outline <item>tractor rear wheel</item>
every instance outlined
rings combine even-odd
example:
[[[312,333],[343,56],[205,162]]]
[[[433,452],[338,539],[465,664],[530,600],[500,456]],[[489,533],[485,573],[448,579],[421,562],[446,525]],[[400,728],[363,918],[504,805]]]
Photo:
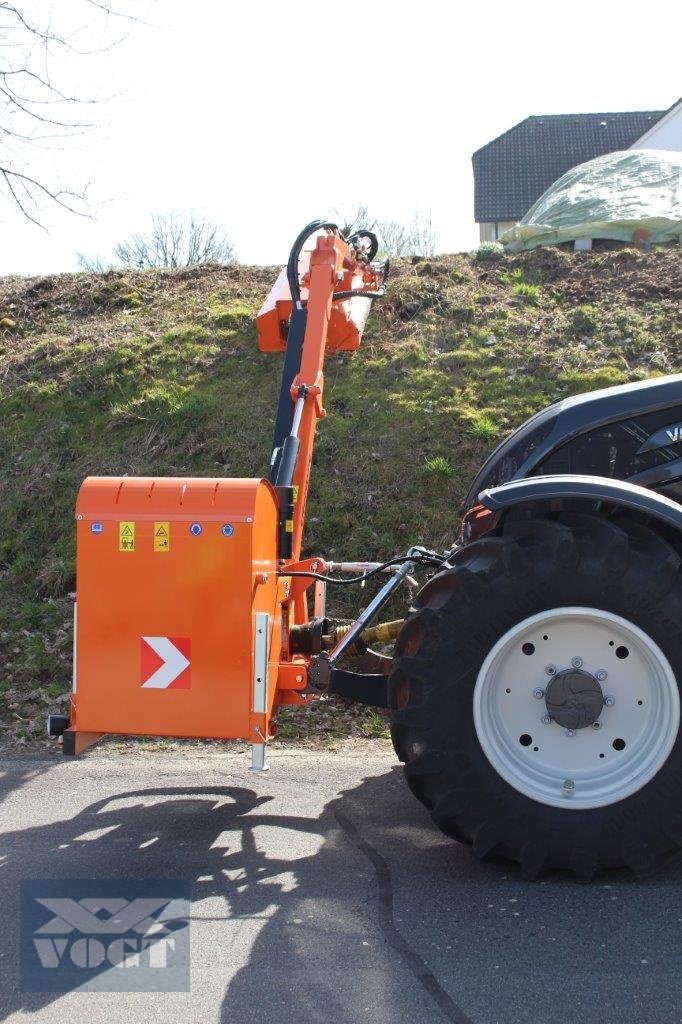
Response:
[[[529,878],[552,869],[570,869],[583,880],[603,869],[628,865],[641,875],[655,870],[682,848],[682,736],[679,731],[682,672],[682,578],[679,555],[670,543],[654,531],[631,520],[614,521],[591,514],[563,513],[551,517],[507,522],[500,534],[475,541],[457,552],[453,568],[437,575],[424,587],[398,638],[389,687],[393,741],[410,787],[445,833],[472,846],[477,857],[496,856],[519,862]]]

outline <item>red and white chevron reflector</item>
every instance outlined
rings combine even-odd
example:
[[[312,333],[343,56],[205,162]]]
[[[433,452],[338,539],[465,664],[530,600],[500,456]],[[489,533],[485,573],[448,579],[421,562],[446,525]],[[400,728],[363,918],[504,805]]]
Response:
[[[156,637],[146,636],[141,638],[141,687],[149,689],[190,689],[190,639],[175,637]]]

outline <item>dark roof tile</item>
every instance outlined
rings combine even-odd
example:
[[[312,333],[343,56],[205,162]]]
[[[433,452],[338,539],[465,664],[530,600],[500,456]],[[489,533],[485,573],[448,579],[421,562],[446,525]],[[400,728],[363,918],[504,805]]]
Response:
[[[572,167],[606,153],[628,148],[660,119],[666,111],[634,112],[531,116],[475,152],[472,157],[475,183],[475,217],[477,221],[519,220],[551,184]]]

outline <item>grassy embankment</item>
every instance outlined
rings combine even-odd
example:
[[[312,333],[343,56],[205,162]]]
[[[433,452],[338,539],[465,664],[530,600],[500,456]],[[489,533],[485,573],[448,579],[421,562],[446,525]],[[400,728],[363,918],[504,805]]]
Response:
[[[74,588],[73,503],[79,483],[88,473],[257,476],[265,472],[281,359],[257,352],[253,318],[276,272],[267,269],[208,267],[190,271],[66,275],[41,279],[0,280],[0,725],[6,741],[25,743],[43,733],[45,712],[65,701],[70,684],[72,596]],[[682,369],[680,249],[674,246],[647,253],[615,247],[583,255],[552,249],[482,262],[464,254],[397,265],[384,301],[375,303],[361,351],[327,360],[325,403],[330,414],[318,433],[306,538],[306,550],[335,557],[382,558],[415,542],[445,547],[456,533],[459,506],[477,466],[495,443],[537,409],[567,394]],[[312,710],[285,713],[280,732],[284,738],[385,735],[385,720],[375,713],[324,702]]]

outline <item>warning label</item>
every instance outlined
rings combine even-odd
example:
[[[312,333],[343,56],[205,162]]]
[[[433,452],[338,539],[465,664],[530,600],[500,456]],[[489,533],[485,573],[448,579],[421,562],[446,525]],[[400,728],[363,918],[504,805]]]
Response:
[[[154,552],[165,552],[169,551],[170,545],[170,522],[154,522]]]
[[[135,550],[135,522],[123,521],[119,523],[119,551],[126,552]]]

